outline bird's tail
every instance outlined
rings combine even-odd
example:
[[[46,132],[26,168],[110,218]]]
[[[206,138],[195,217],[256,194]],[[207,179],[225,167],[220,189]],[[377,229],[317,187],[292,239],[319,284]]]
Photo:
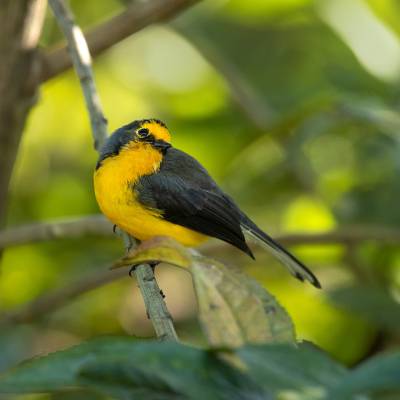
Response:
[[[250,221],[242,221],[241,225],[242,229],[245,234],[267,250],[285,265],[291,274],[301,281],[307,280],[313,285],[318,288],[321,288],[320,283],[314,274],[300,261],[283,247],[260,229],[253,223]]]

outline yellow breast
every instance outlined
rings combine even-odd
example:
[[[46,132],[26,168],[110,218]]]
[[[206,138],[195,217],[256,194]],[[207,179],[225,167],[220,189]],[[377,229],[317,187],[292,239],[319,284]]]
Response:
[[[139,240],[146,240],[159,235],[171,237],[183,244],[189,246],[194,246],[203,241],[206,237],[194,231],[163,220],[159,211],[149,209],[140,204],[135,192],[132,188],[141,176],[158,172],[162,159],[162,154],[147,144],[133,142],[120,151],[118,155],[105,159],[94,175],[94,186],[96,199],[102,212],[115,224]]]

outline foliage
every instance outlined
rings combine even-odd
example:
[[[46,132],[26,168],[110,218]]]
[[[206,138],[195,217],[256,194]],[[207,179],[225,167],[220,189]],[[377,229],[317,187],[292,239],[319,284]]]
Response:
[[[114,264],[114,268],[149,262],[165,262],[191,270],[199,304],[199,317],[211,349],[200,349],[172,342],[143,341],[125,337],[106,337],[94,339],[74,347],[26,362],[0,377],[0,393],[30,393],[76,391],[89,395],[93,392],[118,399],[240,399],[341,399],[345,400],[361,394],[373,395],[373,399],[380,399],[382,394],[400,394],[400,352],[376,357],[362,364],[353,371],[348,371],[345,367],[334,361],[313,345],[295,342],[292,322],[285,311],[268,292],[263,289],[258,283],[241,272],[193,252],[171,239],[161,237],[143,243]],[[338,299],[345,297],[343,291],[332,297]]]
[[[84,343],[72,348],[31,361],[4,375],[0,381],[0,393],[53,392],[65,390],[89,389],[121,399],[228,399],[290,399],[352,399],[354,395],[373,394],[377,400],[379,393],[400,389],[398,375],[400,368],[400,353],[377,357],[362,365],[354,371],[350,372],[312,346],[301,344],[296,347],[288,344],[252,345],[229,351],[209,351],[190,347],[176,343],[145,342],[125,337],[104,337]]]
[[[148,262],[165,262],[183,268],[189,268],[191,272],[198,305],[199,319],[208,343],[214,347],[237,347],[246,343],[287,342],[295,342],[295,336],[293,324],[287,313],[271,295],[256,281],[236,268],[229,267],[217,261],[203,256],[186,248],[168,237],[158,237],[143,243],[114,264],[114,268],[136,265]]]
[[[174,144],[198,158],[224,188],[259,225],[274,236],[277,232],[319,233],[337,229],[352,231],[352,227],[398,227],[400,220],[399,105],[400,9],[396,0],[253,0],[231,0],[223,2],[205,1],[168,24],[149,27],[118,44],[95,61],[95,74],[111,130],[135,118],[156,116],[164,120],[172,131]],[[192,346],[141,341],[117,337],[91,340],[73,348],[41,358],[36,357],[100,335],[153,335],[137,290],[127,278],[88,292],[51,314],[42,315],[25,326],[1,324],[0,353],[1,391],[52,391],[51,399],[96,399],[111,395],[118,398],[212,397],[302,399],[396,399],[399,395],[399,324],[400,252],[395,239],[383,242],[378,239],[367,241],[352,240],[320,245],[296,245],[292,250],[316,273],[324,286],[321,292],[295,281],[269,257],[256,249],[256,263],[227,247],[211,246],[203,252],[219,262],[208,263],[208,257],[193,264],[192,254],[187,260],[199,298],[200,326],[189,273],[164,265],[157,268],[157,277],[183,342]],[[70,71],[44,84],[28,123],[13,176],[8,220],[9,225],[98,212],[91,189],[91,173],[97,159],[92,147],[86,113],[74,73]],[[0,312],[4,316],[44,294],[91,273],[104,270],[123,252],[116,238],[89,238],[45,243],[5,249],[0,280]],[[127,2],[99,0],[94,7],[83,1],[71,1],[79,22],[86,28],[121,11]],[[49,14],[40,44],[46,50],[62,38]],[[290,346],[275,341],[293,342],[295,325],[298,340],[308,339],[341,363],[308,345]],[[182,264],[158,254],[156,259]],[[250,278],[230,265],[239,264]],[[225,351],[208,350],[210,343]],[[274,343],[247,345],[262,340]]]

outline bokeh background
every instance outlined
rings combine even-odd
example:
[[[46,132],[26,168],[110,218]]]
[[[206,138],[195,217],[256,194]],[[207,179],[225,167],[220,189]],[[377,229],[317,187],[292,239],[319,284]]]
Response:
[[[255,221],[271,235],[290,233],[322,233],[334,230],[380,232],[396,228],[400,222],[400,115],[400,3],[395,0],[251,0],[206,0],[167,24],[147,27],[95,59],[95,76],[111,131],[134,119],[156,117],[165,121],[173,134],[173,144],[195,156]],[[399,342],[400,251],[395,241],[378,240],[353,241],[349,244],[296,245],[290,248],[318,275],[324,290],[318,290],[295,280],[272,258],[258,250],[256,263],[226,246],[215,248],[212,256],[239,265],[262,283],[286,307],[295,323],[298,337],[315,343],[349,366],[383,349],[389,349]],[[96,159],[87,115],[77,78],[71,70],[45,83],[29,119],[13,176],[7,226],[98,213],[92,186],[92,174]],[[128,277],[80,296],[53,313],[43,315],[30,324],[10,324],[0,331],[0,370],[6,368],[27,357],[62,348],[96,335],[115,334],[153,335],[136,284]],[[103,272],[124,251],[119,237],[61,240],[9,248],[3,254],[0,281],[0,308],[3,315],[57,288],[99,271]],[[156,272],[181,338],[190,343],[202,343],[189,272],[162,265]],[[94,3],[75,0],[70,3],[81,26],[85,29],[121,11],[125,1],[99,0]],[[55,22],[49,13],[41,43],[46,48],[62,39]]]

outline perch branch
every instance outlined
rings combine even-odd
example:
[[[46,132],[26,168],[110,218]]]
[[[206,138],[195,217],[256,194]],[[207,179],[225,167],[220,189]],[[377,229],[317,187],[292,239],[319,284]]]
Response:
[[[75,23],[72,13],[67,7],[63,0],[48,0],[59,25],[67,40],[69,52],[71,56],[72,62],[80,80],[91,122],[95,148],[100,149],[107,135],[107,123],[102,111],[100,102],[95,85],[91,65],[91,59],[85,38],[81,30]],[[149,284],[150,279],[155,280],[152,268],[148,265],[139,265],[136,269],[135,273],[138,284],[145,301],[146,306],[151,303],[151,307],[147,309],[148,314],[159,338],[163,339],[176,340],[176,335],[170,314],[165,312],[166,306],[160,291],[156,284],[151,286]],[[129,240],[128,234],[124,234],[124,239]],[[160,323],[166,320],[170,320],[169,324]]]
[[[128,7],[120,14],[104,22],[88,31],[85,35],[86,41],[91,55],[95,56],[136,32],[151,24],[166,20],[174,16],[186,8],[196,3],[199,0],[153,0],[144,2],[136,2]],[[45,81],[63,72],[72,66],[66,45],[57,45],[56,47],[42,54],[41,61],[41,73],[40,80]]]

